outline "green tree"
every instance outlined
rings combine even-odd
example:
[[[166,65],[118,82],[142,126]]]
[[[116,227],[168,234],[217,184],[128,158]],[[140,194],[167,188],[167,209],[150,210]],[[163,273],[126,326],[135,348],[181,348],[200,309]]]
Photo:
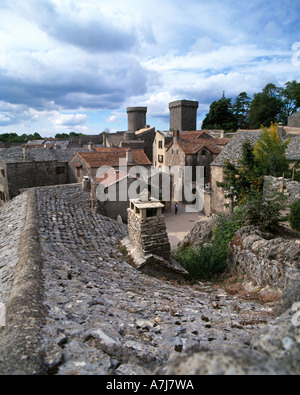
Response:
[[[233,105],[233,113],[236,119],[237,123],[237,128],[240,129],[248,129],[249,127],[249,116],[251,100],[249,96],[248,96],[246,92],[241,92],[237,97]]]
[[[289,144],[290,140],[283,141],[279,136],[277,132],[278,124],[274,124],[272,123],[270,128],[263,127],[261,136],[254,148],[254,154],[256,159],[259,164],[260,170],[262,174],[267,175],[278,177],[289,172],[289,163],[286,157],[286,151]]]
[[[277,124],[272,124],[270,129],[263,127],[261,137],[253,147],[248,140],[243,144],[242,151],[242,156],[237,166],[228,161],[224,164],[224,182],[217,185],[229,191],[232,186],[236,193],[236,205],[240,206],[246,204],[249,199],[257,195],[263,191],[264,175],[279,176],[289,173],[289,164],[286,157],[286,150],[290,140],[284,141],[277,135]]]
[[[300,199],[296,200],[291,206],[291,212],[289,217],[289,221],[292,228],[300,232]]]
[[[285,84],[285,88],[279,88],[279,92],[281,96],[283,105],[282,108],[281,114],[281,118],[280,120],[286,125],[287,125],[288,117],[292,115],[299,109],[300,105],[300,85],[297,81],[293,80],[294,81],[288,82]]]
[[[245,225],[251,225],[259,227],[263,231],[268,231],[275,232],[278,228],[280,222],[281,216],[281,211],[285,209],[285,201],[282,195],[276,195],[271,198],[267,199],[264,196],[262,192],[255,195],[251,195],[242,209],[243,221]]]
[[[271,126],[271,122],[276,122],[280,120],[280,115],[282,112],[283,106],[283,102],[280,93],[279,89],[273,84],[268,84],[261,93],[255,94],[250,106],[249,121],[249,125],[251,129],[259,129],[263,125],[267,127]]]
[[[226,181],[218,184],[218,186],[228,190],[232,187],[234,188],[236,195],[236,199],[235,204],[239,206],[243,205],[246,203],[250,196],[260,193],[263,189],[264,174],[263,176],[260,166],[254,154],[254,148],[248,140],[243,144],[242,153],[242,157],[237,166],[228,161],[225,163],[224,170],[224,177]]]
[[[58,139],[65,139],[69,138],[69,135],[65,133],[59,134],[59,133],[55,135],[55,138]]]
[[[231,99],[227,99],[224,95],[219,101],[215,101],[211,104],[209,112],[204,119],[202,127],[205,129],[223,129],[227,131],[235,131],[237,128],[237,123],[236,119],[234,115],[232,106]]]

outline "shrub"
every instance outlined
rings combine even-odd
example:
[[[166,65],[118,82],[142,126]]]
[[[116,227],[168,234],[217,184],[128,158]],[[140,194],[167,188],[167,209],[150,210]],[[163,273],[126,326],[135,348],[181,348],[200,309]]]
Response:
[[[211,245],[205,246],[201,245],[197,247],[189,247],[186,249],[179,249],[175,258],[189,273],[188,279],[193,280],[209,280],[218,275],[222,274],[225,270],[227,266],[227,255],[230,242],[241,225],[241,219],[240,212],[236,212],[235,214],[229,217],[219,216],[216,226],[213,232],[213,239]]]
[[[300,199],[299,199],[291,205],[291,212],[289,218],[289,222],[292,228],[297,231],[300,231]]]
[[[262,193],[254,195],[249,198],[247,203],[242,207],[243,215],[243,219],[245,224],[259,227],[260,230],[265,231],[275,231],[278,227],[280,222],[281,216],[281,212],[284,208],[284,201],[282,196],[276,196],[272,199],[265,199]]]

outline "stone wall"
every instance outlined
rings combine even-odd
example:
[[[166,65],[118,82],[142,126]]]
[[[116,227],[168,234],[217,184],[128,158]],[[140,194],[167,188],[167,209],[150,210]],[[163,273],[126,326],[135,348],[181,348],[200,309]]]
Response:
[[[29,162],[6,164],[6,176],[8,181],[9,197],[11,199],[15,197],[19,194],[21,189],[43,186],[50,185],[68,184],[70,181],[69,167],[64,163],[60,163],[56,161],[49,162]],[[64,170],[57,171],[57,168]]]
[[[217,166],[211,166],[211,214],[217,214],[225,212],[228,212],[228,209],[224,206],[226,202],[225,197],[224,199],[225,193],[222,188],[217,187],[217,182],[223,182],[224,178],[223,167]]]
[[[1,197],[3,198],[1,199],[0,200],[0,206],[9,200],[9,192],[6,174],[6,164],[0,157],[0,170],[1,168],[0,175],[0,192],[4,193],[3,194]]]
[[[300,198],[300,183],[289,179],[285,179],[281,177],[278,178],[270,176],[265,176],[264,183],[264,191],[265,195],[271,197],[279,193],[283,192],[287,200],[287,204],[291,204]]]
[[[296,113],[289,117],[288,120],[288,127],[300,127],[300,112],[296,112]]]
[[[235,236],[230,246],[229,255],[229,264],[234,272],[244,277],[244,285],[252,288],[261,289],[266,288],[273,292],[282,293],[285,287],[287,278],[290,272],[296,270],[300,270],[300,241],[299,236],[291,232],[290,237],[282,238],[263,233],[252,227],[243,227]]]
[[[19,246],[26,219],[28,194],[26,193],[19,196],[15,199],[14,204],[8,204],[0,209],[0,285],[0,303],[6,303],[10,292],[19,256]]]

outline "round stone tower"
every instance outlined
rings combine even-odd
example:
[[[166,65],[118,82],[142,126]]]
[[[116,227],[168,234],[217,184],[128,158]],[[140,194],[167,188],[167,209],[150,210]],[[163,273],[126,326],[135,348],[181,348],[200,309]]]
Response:
[[[140,129],[141,129],[145,128],[146,124],[146,119],[147,107],[129,107],[127,108],[128,120],[128,131],[130,131],[134,132]]]

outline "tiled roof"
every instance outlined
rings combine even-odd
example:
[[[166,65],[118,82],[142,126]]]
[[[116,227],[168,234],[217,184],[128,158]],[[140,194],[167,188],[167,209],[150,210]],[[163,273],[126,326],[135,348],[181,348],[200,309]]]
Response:
[[[123,148],[96,148],[96,152],[83,153],[79,154],[89,165],[90,167],[94,168],[98,168],[102,166],[118,167],[120,159],[126,159],[126,151],[129,149],[125,147]],[[133,161],[131,165],[140,165],[142,166],[151,165],[152,163],[148,158],[143,150],[131,150],[132,156]]]
[[[229,138],[215,138],[214,140],[214,144],[224,146],[228,144],[230,140]]]
[[[205,148],[209,150],[211,152],[215,154],[220,154],[221,150],[218,146],[214,144],[214,140],[198,139],[194,140],[177,140],[178,145],[186,155],[192,155],[197,154],[200,150]],[[168,149],[168,150],[171,148],[172,144],[171,144]]]
[[[201,138],[206,139],[213,139],[213,138],[210,134],[210,133],[204,130],[200,131],[194,131],[184,132],[180,133],[180,137],[182,140],[191,139],[197,139]]]

